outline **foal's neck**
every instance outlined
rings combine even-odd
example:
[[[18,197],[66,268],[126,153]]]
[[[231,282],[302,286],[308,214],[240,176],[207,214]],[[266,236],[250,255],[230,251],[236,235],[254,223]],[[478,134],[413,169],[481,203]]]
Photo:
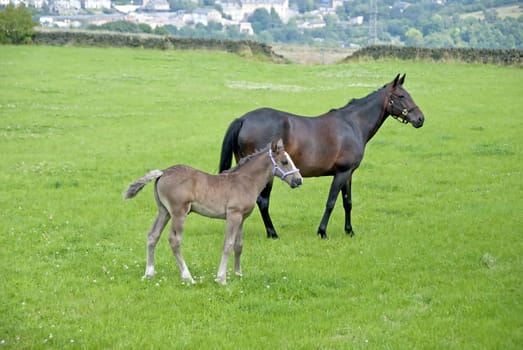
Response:
[[[268,152],[263,152],[255,156],[256,157],[245,164],[239,169],[236,171],[248,176],[253,179],[253,186],[256,188],[258,195],[272,178],[273,176],[272,172],[273,165],[269,157]]]

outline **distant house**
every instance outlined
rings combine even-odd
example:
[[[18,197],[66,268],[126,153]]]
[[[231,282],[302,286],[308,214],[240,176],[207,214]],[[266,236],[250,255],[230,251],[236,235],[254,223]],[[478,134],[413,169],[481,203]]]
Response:
[[[316,29],[323,28],[327,25],[326,24],[324,20],[320,18],[314,18],[316,19],[312,19],[303,21],[298,21],[297,23],[297,27],[301,29]]]
[[[192,13],[188,13],[183,15],[183,19],[184,23],[189,25],[202,24],[207,26],[209,22],[214,22],[221,23],[221,14],[217,10],[211,9],[195,9]]]
[[[251,35],[255,34],[254,33],[252,26],[250,22],[240,22],[239,25],[239,30],[241,33],[245,33]]]
[[[170,10],[170,6],[167,0],[143,0],[143,4],[142,9],[148,11],[153,11],[153,12],[157,11],[159,12],[164,11],[168,11]]]
[[[106,9],[110,9],[111,7],[111,0],[83,0],[84,5],[83,9],[99,9],[97,10]]]
[[[291,12],[289,8],[289,0],[244,0],[240,1],[228,0],[222,0],[219,3],[222,8],[224,14],[229,15],[233,21],[240,21],[244,20],[258,8],[263,8],[270,12],[272,8],[284,22],[287,22],[291,16]]]
[[[397,1],[393,4],[393,8],[398,9],[401,13],[405,11],[405,9],[412,5],[411,4],[407,2],[403,1]]]
[[[49,0],[48,3],[50,10],[61,15],[69,15],[76,14],[82,9],[82,5],[80,0]]]

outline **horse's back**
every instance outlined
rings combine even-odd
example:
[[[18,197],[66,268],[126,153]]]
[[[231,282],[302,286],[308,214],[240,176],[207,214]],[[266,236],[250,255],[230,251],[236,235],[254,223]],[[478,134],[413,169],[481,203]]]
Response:
[[[243,120],[242,127],[238,136],[238,143],[242,152],[241,156],[245,156],[259,149],[264,147],[269,143],[277,139],[282,139],[287,148],[291,135],[291,130],[298,124],[307,124],[307,120],[313,119],[274,109],[265,107],[254,110],[247,113],[240,118]]]
[[[342,119],[337,111],[330,112],[320,116],[312,117],[301,116],[269,108],[261,108],[245,114],[242,118],[242,126],[238,136],[238,143],[241,157],[252,153],[256,150],[265,146],[274,139],[281,138],[285,144],[285,148],[302,174],[307,177],[329,175],[335,173],[342,163],[353,163],[359,161],[360,156],[355,155],[361,153],[358,138],[354,136],[353,126]]]
[[[252,133],[262,136],[263,134],[263,139],[269,139],[263,146],[265,147],[268,142],[272,141],[269,137],[282,137],[281,133],[291,114],[281,111],[269,108],[261,108],[249,112],[242,116],[243,123],[240,137],[244,137],[245,139],[249,139],[253,137]],[[248,133],[248,137],[244,135]]]

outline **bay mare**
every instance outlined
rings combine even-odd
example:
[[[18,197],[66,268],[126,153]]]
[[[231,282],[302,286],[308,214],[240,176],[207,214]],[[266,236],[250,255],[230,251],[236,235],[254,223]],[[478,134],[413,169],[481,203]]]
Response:
[[[181,243],[185,220],[189,213],[194,212],[208,217],[226,219],[226,231],[221,262],[217,274],[216,281],[221,284],[226,284],[226,272],[229,256],[234,246],[235,256],[235,274],[241,275],[240,257],[243,245],[242,230],[244,221],[252,212],[259,194],[272,181],[274,176],[278,176],[293,188],[302,185],[302,178],[289,155],[285,151],[281,139],[272,143],[260,151],[256,152],[241,160],[237,166],[229,171],[218,175],[211,175],[184,165],[176,165],[164,170],[153,170],[130,185],[124,193],[124,199],[135,197],[151,180],[156,180],[154,194],[158,210],[156,218],[148,233],[146,270],[144,277],[149,278],[155,276],[154,261],[154,250],[163,230],[170,219],[173,219],[169,233],[169,241],[183,280],[194,284],[194,280],[182,256]]]
[[[389,115],[404,123],[411,123],[416,129],[424,124],[424,115],[404,88],[405,75],[398,74],[392,82],[360,99],[353,99],[345,106],[316,117],[305,117],[269,108],[262,108],[249,112],[231,123],[223,139],[219,168],[222,172],[231,166],[233,154],[236,160],[247,155],[274,138],[282,138],[286,149],[295,162],[303,177],[333,176],[324,213],[317,232],[323,238],[327,238],[327,225],[338,195],[341,190],[345,216],[345,230],[348,235],[354,235],[350,216],[352,207],[351,190],[352,175],[361,163],[367,142],[373,137]],[[269,214],[269,204],[272,182],[269,182],[258,197],[257,201],[268,236],[274,238],[278,237]]]

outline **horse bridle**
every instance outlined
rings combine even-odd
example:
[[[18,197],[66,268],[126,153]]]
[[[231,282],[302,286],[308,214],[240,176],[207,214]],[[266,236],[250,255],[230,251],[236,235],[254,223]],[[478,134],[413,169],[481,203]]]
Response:
[[[388,105],[388,113],[395,119],[402,123],[408,124],[409,122],[406,118],[408,114],[415,110],[416,109],[418,109],[418,106],[415,106],[409,109],[405,108],[400,108],[401,110],[401,115],[398,116],[393,114],[393,109],[395,106],[394,102],[391,96],[389,96],[388,99],[389,100]]]
[[[287,176],[300,171],[296,168],[287,172],[280,168],[276,162],[272,154],[272,149],[269,149],[269,157],[274,167],[272,171],[272,175],[276,177],[276,173],[278,170],[281,174],[281,176],[277,176],[282,180],[284,180]]]

